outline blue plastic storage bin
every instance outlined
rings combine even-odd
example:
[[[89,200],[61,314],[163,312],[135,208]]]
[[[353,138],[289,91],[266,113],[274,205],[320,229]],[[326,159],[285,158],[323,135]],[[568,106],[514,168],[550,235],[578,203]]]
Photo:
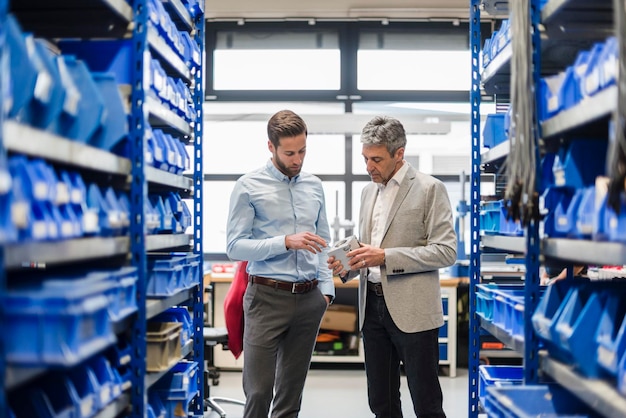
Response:
[[[150,195],[149,198],[153,206],[159,214],[160,224],[157,230],[159,232],[171,232],[173,225],[173,220],[174,216],[169,202],[167,199],[165,200],[159,195]]]
[[[588,66],[591,55],[590,51],[580,51],[574,63],[565,70],[565,76],[559,92],[560,101],[562,104],[563,111],[576,106],[582,100],[583,94],[581,86],[585,72]]]
[[[201,271],[202,263],[202,256],[199,254],[195,254],[191,253],[186,256],[186,262],[189,267],[187,277],[187,287],[192,287],[197,285],[201,282],[202,278],[202,269]]]
[[[626,302],[622,294],[610,294],[607,300],[603,311],[601,315],[596,335],[597,351],[596,357],[598,365],[610,376],[617,379],[619,362],[626,351],[626,321],[624,321],[626,314]]]
[[[87,66],[92,73],[112,73],[117,84],[132,85],[132,40],[65,40],[58,41],[58,45],[62,52],[67,55],[72,55],[85,62]]]
[[[6,47],[11,58],[10,63],[10,93],[11,101],[8,110],[8,114],[9,118],[15,118],[21,120],[20,114],[30,102],[33,99],[38,75],[36,67],[31,57],[35,52],[34,48],[27,48],[25,37],[18,23],[10,13],[6,18],[5,24],[6,38]]]
[[[538,118],[543,122],[555,116],[564,108],[559,93],[565,78],[565,73],[562,72],[556,75],[548,76],[541,79],[538,87],[540,94],[540,99],[538,105]]]
[[[594,185],[582,190],[582,195],[576,217],[576,221],[574,231],[574,236],[581,238],[591,238],[593,235],[599,221],[598,217],[598,213],[596,209],[596,189]]]
[[[493,321],[493,287],[486,284],[478,284],[476,287],[476,313],[482,318],[488,321]]]
[[[554,212],[554,231],[557,233],[553,236],[560,236],[564,237],[575,236],[577,235],[576,230],[577,217],[579,210],[580,204],[584,196],[585,189],[577,189],[570,199],[563,198],[557,205]]]
[[[558,344],[558,337],[556,327],[560,317],[572,292],[580,286],[582,286],[582,282],[578,278],[565,281],[558,281],[547,287],[536,309],[531,318],[532,325],[538,338],[542,341],[552,356],[566,362],[571,362],[571,355]]]
[[[50,232],[55,226],[54,220],[45,204],[50,198],[50,191],[53,186],[49,184],[48,179],[42,177],[42,172],[35,167],[28,159],[22,156],[15,156],[8,159],[8,166],[12,179],[12,190],[13,204],[11,212],[12,223],[16,226],[18,234],[18,240],[23,241],[51,239]]]
[[[95,387],[97,388],[96,397],[96,409],[99,410],[105,407],[114,400],[120,396],[122,392],[120,375],[114,372],[110,363],[103,355],[98,355],[88,361],[85,366],[92,371],[95,382]]]
[[[543,228],[543,235],[549,237],[561,237],[564,235],[556,230],[556,210],[558,205],[567,207],[573,196],[573,191],[569,188],[554,186],[550,186],[542,194],[539,201],[540,211],[543,216],[542,224]]]
[[[577,189],[587,187],[594,184],[597,177],[606,174],[606,159],[608,142],[592,139],[576,139],[569,142],[567,146],[562,148],[554,162],[553,170],[555,179],[555,185],[560,186],[565,186]]]
[[[591,290],[586,287],[581,287],[574,290],[566,302],[555,328],[558,338],[556,342],[561,348],[572,360],[573,365],[585,376],[595,378],[599,376],[600,369],[595,359],[597,351],[597,341],[595,337],[598,326],[598,322],[603,311],[607,295],[599,290]]]
[[[148,394],[148,400],[149,404],[152,408],[155,418],[167,418],[167,410],[159,394],[152,390],[150,390]]]
[[[515,386],[488,387],[485,404],[489,417],[524,418],[548,417],[553,418],[588,418],[597,416],[582,401],[563,388],[557,385],[513,385]]]
[[[121,191],[116,192],[118,202],[118,206],[120,211],[121,227],[121,235],[127,234],[130,227],[131,208],[129,196],[128,196],[127,192]]]
[[[94,73],[93,78],[103,98],[106,110],[104,119],[100,127],[89,141],[89,144],[95,147],[110,151],[119,146],[120,141],[128,141],[128,116],[113,73]]]
[[[483,232],[487,234],[496,234],[518,236],[523,233],[519,222],[508,218],[506,203],[503,199],[498,201],[481,202],[480,211],[480,227]]]
[[[538,191],[541,195],[549,188],[553,186],[555,181],[554,178],[553,168],[554,162],[556,155],[555,153],[546,153],[541,159],[540,165],[541,173],[540,186]]]
[[[72,201],[73,183],[70,175],[66,170],[61,170],[58,177],[57,202],[63,221],[61,228],[61,235],[65,237],[79,237],[83,235],[82,222],[82,209],[77,214],[76,207]]]
[[[33,99],[24,109],[21,118],[24,122],[41,129],[48,129],[54,127],[54,123],[60,116],[65,98],[65,90],[63,86],[56,62],[55,56],[42,40],[37,39],[33,40],[31,35],[27,35],[26,42],[28,45],[28,49],[34,48],[35,50],[30,57],[31,60],[34,64],[38,74]]]
[[[480,402],[484,407],[487,388],[494,387],[517,385],[523,384],[524,372],[524,367],[522,366],[494,365],[479,365],[479,381],[478,385]]]
[[[6,333],[12,337],[5,339],[6,355],[9,362],[18,364],[41,365],[60,365],[69,366],[77,363],[116,341],[109,322],[108,311],[109,300],[105,295],[110,288],[110,283],[72,280],[68,281],[56,280],[49,280],[39,287],[26,287],[10,291],[5,294],[3,301],[5,307]]]
[[[604,209],[604,232],[610,241],[622,242],[626,242],[626,197],[623,193],[619,195],[620,203],[620,210],[618,215],[608,204],[605,197],[603,209]]]
[[[600,63],[600,58],[604,48],[604,43],[595,43],[592,47],[589,53],[589,60],[586,68],[583,74],[581,82],[581,90],[583,97],[591,96],[598,92],[601,88],[600,71],[599,67]]]
[[[185,288],[183,264],[184,257],[152,256],[148,257],[148,270],[147,295],[151,297],[162,297],[169,296]]]
[[[15,242],[18,237],[18,232],[15,224],[12,220],[12,208],[14,203],[14,199],[12,191],[12,180],[10,172],[8,170],[7,162],[0,156],[0,245]]]
[[[483,131],[483,146],[487,148],[492,148],[508,139],[504,129],[504,122],[505,114],[489,114],[486,119],[485,124]]]
[[[110,300],[109,313],[112,321],[117,321],[137,311],[136,296],[136,283],[138,280],[137,268],[133,266],[128,266],[117,269],[96,271],[88,273],[87,278],[97,278],[107,280],[111,283],[113,290],[110,294]]]
[[[145,230],[146,234],[153,234],[157,233],[160,225],[160,215],[158,211],[153,206],[149,199],[146,199],[144,205],[145,220],[144,225]]]
[[[522,305],[523,301],[524,290],[502,289],[500,289],[494,290],[493,309],[493,323],[496,325],[512,334],[513,329],[514,313],[515,306],[520,303],[518,298],[522,297]]]
[[[163,131],[159,129],[152,129],[152,146],[154,153],[154,161],[155,167],[161,170],[168,171],[169,167],[167,156],[167,148],[165,143],[165,139]]]
[[[616,84],[618,69],[618,47],[617,38],[613,36],[606,39],[602,53],[598,58],[598,65],[600,76],[600,80],[601,90]]]
[[[87,367],[75,367],[67,372],[67,377],[71,382],[76,394],[79,414],[78,416],[84,418],[89,418],[93,416],[97,410],[101,407],[99,403],[99,394],[100,388],[96,377],[90,367],[86,366]]]
[[[189,404],[198,393],[198,380],[197,375],[199,372],[198,363],[191,361],[181,361],[175,365],[166,375],[155,384],[153,390],[159,394],[168,412],[168,416],[174,417],[181,414],[174,411],[187,411]]]
[[[69,75],[79,94],[80,98],[76,106],[77,111],[75,117],[71,122],[60,126],[60,134],[74,140],[82,142],[88,142],[100,126],[104,117],[105,103],[95,82],[85,63],[74,56],[64,55],[57,58],[63,61],[63,67],[59,66],[60,72],[66,71]]]
[[[484,43],[482,49],[481,58],[482,56],[482,67],[483,69],[487,67],[490,64],[491,60],[491,38],[487,38]]]
[[[125,227],[128,226],[127,219],[124,215],[127,213],[121,205],[115,190],[111,187],[107,187],[103,196],[106,203],[108,220],[108,224],[111,229],[112,235],[121,235]]]

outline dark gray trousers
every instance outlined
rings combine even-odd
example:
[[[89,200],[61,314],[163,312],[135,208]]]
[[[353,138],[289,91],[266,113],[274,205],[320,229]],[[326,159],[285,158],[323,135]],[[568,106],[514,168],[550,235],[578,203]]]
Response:
[[[300,410],[303,390],[321,320],[327,307],[326,300],[318,288],[304,294],[296,294],[262,285],[249,283],[244,298],[244,348],[243,387],[246,398],[243,418],[267,418],[273,400],[271,418],[288,418],[297,417]]]

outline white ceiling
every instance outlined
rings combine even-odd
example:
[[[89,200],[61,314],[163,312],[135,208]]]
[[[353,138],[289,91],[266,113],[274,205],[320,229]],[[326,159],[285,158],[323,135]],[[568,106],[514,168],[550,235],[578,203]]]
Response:
[[[267,19],[294,20],[305,19],[368,20],[386,19],[395,20],[434,20],[467,19],[469,14],[470,0],[313,0],[205,0],[205,16],[210,20]]]

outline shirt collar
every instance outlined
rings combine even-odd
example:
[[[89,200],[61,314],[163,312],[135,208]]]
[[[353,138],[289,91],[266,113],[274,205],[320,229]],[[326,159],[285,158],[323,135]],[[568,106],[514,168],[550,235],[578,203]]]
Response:
[[[294,181],[294,182],[298,180],[300,176],[300,173],[291,179],[286,175],[276,168],[271,158],[267,160],[266,167],[266,168],[269,173],[278,180],[282,182],[283,181],[287,182]]]
[[[405,177],[408,170],[408,163],[405,161],[403,161],[403,165],[388,182],[387,185],[385,185],[381,183],[377,183],[377,185],[381,191],[385,189],[385,188],[390,182],[394,182],[400,185]]]

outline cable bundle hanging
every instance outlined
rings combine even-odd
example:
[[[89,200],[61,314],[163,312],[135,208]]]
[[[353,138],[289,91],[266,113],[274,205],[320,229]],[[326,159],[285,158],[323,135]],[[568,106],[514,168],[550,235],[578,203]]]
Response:
[[[530,0],[517,0],[509,3],[510,11],[512,56],[511,61],[511,86],[510,91],[512,112],[509,132],[510,150],[505,167],[508,181],[504,198],[508,203],[507,207],[509,216],[516,220],[521,220],[523,224],[527,225],[531,218],[537,219],[538,213],[536,190],[536,142],[535,137],[536,129],[534,84],[532,71],[533,67],[530,10]]]
[[[626,188],[626,80],[626,25],[624,21],[624,3],[619,0],[613,0],[616,34],[618,45],[618,102],[616,108],[613,113],[614,133],[613,139],[610,143],[610,149],[608,153],[608,172],[610,179],[608,194],[608,205],[619,214],[621,205],[621,197],[623,192]]]

